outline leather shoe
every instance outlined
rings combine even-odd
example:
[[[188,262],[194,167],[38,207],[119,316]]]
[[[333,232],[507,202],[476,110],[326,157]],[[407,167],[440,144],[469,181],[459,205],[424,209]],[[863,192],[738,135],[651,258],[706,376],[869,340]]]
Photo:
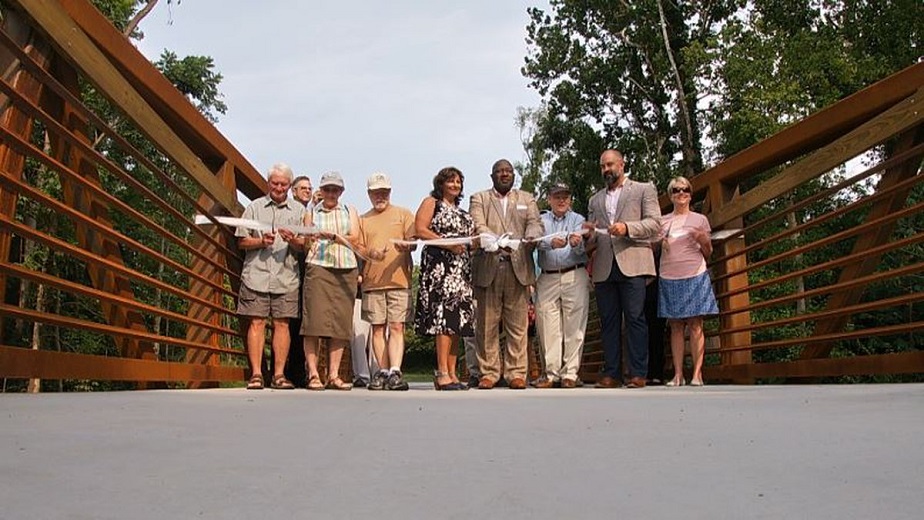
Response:
[[[561,388],[575,388],[576,386],[576,381],[572,379],[562,379],[560,385]]]
[[[646,385],[646,380],[644,377],[640,377],[636,376],[637,377],[632,377],[626,385],[626,388],[644,388]]]
[[[535,380],[532,385],[536,388],[541,389],[545,389],[552,388],[554,384],[552,380],[542,377]]]
[[[598,380],[595,386],[597,388],[617,388],[621,386],[619,381],[609,376],[605,376]]]
[[[526,389],[526,382],[524,378],[516,377],[509,381],[508,387],[511,389],[518,390]]]
[[[487,389],[485,390],[493,389],[495,385],[495,382],[486,377],[482,377],[479,381],[477,385],[479,389]]]

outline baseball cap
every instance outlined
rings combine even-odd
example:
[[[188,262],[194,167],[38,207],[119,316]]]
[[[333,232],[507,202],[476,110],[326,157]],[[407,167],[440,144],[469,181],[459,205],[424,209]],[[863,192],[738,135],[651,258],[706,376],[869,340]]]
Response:
[[[557,193],[564,192],[571,194],[571,189],[566,183],[558,182],[551,185],[548,191],[548,195],[553,195]]]
[[[327,186],[336,186],[344,189],[344,182],[342,177],[339,172],[332,171],[323,174],[320,180],[319,187],[320,188]]]
[[[369,191],[383,189],[391,189],[391,184],[390,179],[387,174],[380,172],[374,172],[368,179],[367,184],[367,188]]]

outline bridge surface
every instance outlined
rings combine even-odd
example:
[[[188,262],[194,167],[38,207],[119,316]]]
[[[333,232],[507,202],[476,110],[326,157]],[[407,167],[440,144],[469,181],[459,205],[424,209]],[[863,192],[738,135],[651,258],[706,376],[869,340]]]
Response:
[[[924,385],[780,386],[710,386],[700,389],[475,391],[438,393],[418,383],[407,393],[272,391],[253,392],[240,389],[15,395],[0,396],[0,518],[112,519],[135,518],[422,518],[458,519],[481,518],[919,518],[924,505]]]

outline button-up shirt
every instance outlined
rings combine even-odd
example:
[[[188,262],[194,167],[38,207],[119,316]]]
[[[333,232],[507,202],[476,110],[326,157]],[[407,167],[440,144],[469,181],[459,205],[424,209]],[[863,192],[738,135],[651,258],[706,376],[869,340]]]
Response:
[[[297,252],[289,247],[288,243],[283,240],[278,234],[273,244],[268,247],[247,250],[241,275],[241,282],[254,291],[273,294],[284,294],[297,290],[299,286]],[[271,225],[275,230],[294,225],[302,225],[305,210],[302,204],[291,198],[277,204],[268,195],[253,201],[244,211],[242,218],[255,220]],[[262,236],[259,231],[238,228],[236,233],[237,237]]]
[[[539,267],[543,270],[560,270],[569,268],[579,264],[586,264],[588,260],[583,241],[575,247],[571,247],[570,242],[561,248],[553,249],[551,244],[552,238],[545,238],[538,243],[538,259]],[[540,217],[544,225],[546,234],[561,232],[580,232],[585,221],[583,216],[569,209],[562,217],[556,217],[552,211],[543,212]],[[563,236],[567,240],[568,236]]]

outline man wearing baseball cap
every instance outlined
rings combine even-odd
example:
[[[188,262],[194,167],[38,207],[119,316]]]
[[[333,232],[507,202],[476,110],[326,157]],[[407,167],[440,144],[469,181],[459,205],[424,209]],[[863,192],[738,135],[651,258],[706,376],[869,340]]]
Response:
[[[543,351],[544,373],[534,384],[537,388],[550,388],[558,384],[563,388],[574,388],[577,384],[577,377],[583,349],[585,329],[588,317],[590,284],[588,274],[585,268],[588,260],[585,250],[582,229],[585,217],[571,210],[571,188],[563,183],[554,183],[549,190],[548,200],[551,210],[540,215],[546,234],[555,236],[541,240],[538,245],[538,261],[541,272],[537,280],[536,290],[537,294],[536,316],[538,333]]]
[[[362,271],[362,318],[372,324],[372,350],[380,370],[373,375],[368,386],[369,390],[408,390],[408,384],[403,378],[401,368],[404,352],[404,327],[412,318],[411,276],[413,265],[409,246],[394,243],[392,240],[413,240],[415,231],[415,217],[408,209],[390,204],[392,186],[387,173],[375,172],[367,180],[367,192],[373,207],[360,218],[359,246],[368,256]]]

